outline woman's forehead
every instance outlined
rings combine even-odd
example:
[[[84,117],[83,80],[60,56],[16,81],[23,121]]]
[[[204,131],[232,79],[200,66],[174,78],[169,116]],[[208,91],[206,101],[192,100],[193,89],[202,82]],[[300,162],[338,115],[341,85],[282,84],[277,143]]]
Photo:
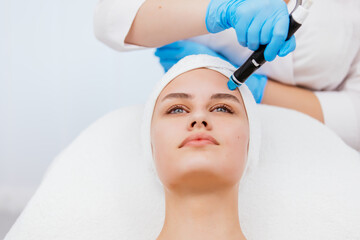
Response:
[[[201,96],[211,96],[215,94],[221,93],[235,96],[239,101],[243,101],[242,100],[239,90],[234,91],[228,90],[227,84],[228,78],[220,73],[216,71],[202,68],[189,71],[178,76],[171,81],[162,91],[159,96],[160,101],[168,95],[172,93],[184,93],[190,95],[194,97]]]

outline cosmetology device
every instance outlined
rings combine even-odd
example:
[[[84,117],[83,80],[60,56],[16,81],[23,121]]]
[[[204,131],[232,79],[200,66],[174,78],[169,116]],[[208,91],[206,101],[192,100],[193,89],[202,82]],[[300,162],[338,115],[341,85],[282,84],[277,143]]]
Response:
[[[230,78],[227,84],[230,90],[234,90],[245,82],[247,78],[259,68],[266,62],[264,55],[264,52],[267,45],[260,45],[258,50],[254,51],[252,55],[246,60],[244,64],[237,69]],[[301,0],[297,0],[294,10],[289,14],[290,20],[289,29],[286,41],[297,31],[304,21],[307,16],[309,12],[308,8],[310,8],[312,4],[312,0],[307,0],[303,5]]]

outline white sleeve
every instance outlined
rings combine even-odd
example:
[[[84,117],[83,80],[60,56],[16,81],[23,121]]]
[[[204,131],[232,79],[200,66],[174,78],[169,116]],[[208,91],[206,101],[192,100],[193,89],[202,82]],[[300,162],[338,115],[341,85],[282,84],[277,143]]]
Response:
[[[145,0],[100,0],[97,5],[95,9],[94,18],[94,30],[96,38],[108,46],[116,50],[121,51],[126,51],[131,50],[142,49],[143,47],[138,46],[125,43],[125,37],[126,37],[138,10]]]
[[[319,91],[315,93],[319,100],[322,108],[325,124],[326,125],[333,130],[349,145],[359,151],[360,151],[360,48],[356,57],[351,66],[348,74],[342,85],[338,91],[326,92]]]

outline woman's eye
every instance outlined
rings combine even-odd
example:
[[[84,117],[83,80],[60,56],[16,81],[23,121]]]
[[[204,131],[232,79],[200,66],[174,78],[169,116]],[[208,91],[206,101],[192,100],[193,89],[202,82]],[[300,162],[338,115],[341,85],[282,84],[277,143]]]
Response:
[[[180,114],[188,112],[186,108],[182,106],[178,105],[172,107],[165,113],[170,114]],[[233,113],[232,109],[229,107],[225,105],[219,105],[214,107],[210,110],[216,112]]]
[[[171,108],[166,112],[169,114],[178,114],[186,112],[184,108],[180,106],[175,106]]]
[[[233,111],[228,107],[224,105],[220,105],[222,106],[218,106],[212,109],[217,112],[222,112],[233,113]]]

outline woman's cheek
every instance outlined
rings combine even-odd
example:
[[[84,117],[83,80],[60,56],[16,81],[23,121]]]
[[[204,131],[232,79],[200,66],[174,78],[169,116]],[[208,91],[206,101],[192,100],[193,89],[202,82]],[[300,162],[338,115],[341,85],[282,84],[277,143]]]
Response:
[[[242,121],[238,119],[238,121],[228,125],[228,127],[224,128],[224,131],[226,131],[226,136],[228,136],[227,141],[233,147],[243,146],[247,145],[247,143],[249,139],[249,127],[247,123],[248,122]]]
[[[162,121],[157,121],[157,122],[153,129],[154,130],[153,135],[153,142],[157,156],[164,156],[169,157],[169,156],[180,143],[177,142],[181,139],[181,135],[179,133],[180,126],[170,120],[164,120]],[[163,147],[158,147],[160,146],[169,146],[165,148]]]
[[[246,146],[246,150],[247,149],[247,145],[249,140],[249,128],[247,124],[245,124],[243,125],[238,127],[237,133],[236,136],[236,141],[239,147],[240,146]]]

